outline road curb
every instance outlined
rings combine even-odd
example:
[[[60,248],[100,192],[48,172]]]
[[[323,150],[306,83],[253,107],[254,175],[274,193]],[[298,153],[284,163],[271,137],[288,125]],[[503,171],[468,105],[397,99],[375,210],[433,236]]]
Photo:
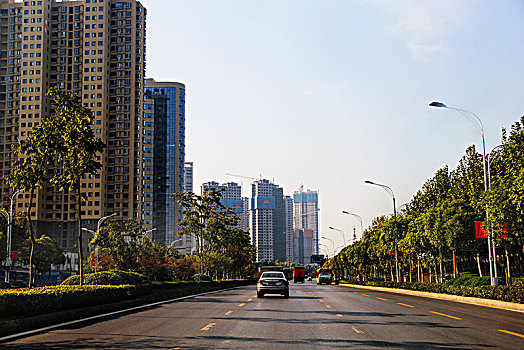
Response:
[[[433,293],[391,288],[370,286],[366,286],[350,284],[341,284],[341,286],[363,289],[374,290],[392,293],[423,297],[424,297],[457,302],[477,305],[502,309],[512,311],[524,313],[524,304],[513,303],[509,302],[487,299],[460,296],[448,294]]]

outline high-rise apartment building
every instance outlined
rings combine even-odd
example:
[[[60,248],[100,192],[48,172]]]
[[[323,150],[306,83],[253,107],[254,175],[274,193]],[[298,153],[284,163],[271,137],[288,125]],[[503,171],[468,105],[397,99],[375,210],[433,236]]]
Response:
[[[302,264],[311,264],[312,249],[314,245],[313,243],[314,237],[314,231],[311,229],[301,229],[295,228],[294,231],[293,248],[294,254],[293,261]]]
[[[137,0],[101,0],[65,1],[49,0],[27,1],[0,0],[0,170],[3,175],[9,173],[15,159],[14,144],[28,135],[31,129],[52,113],[51,100],[44,95],[51,86],[80,94],[84,107],[90,107],[94,116],[93,128],[96,136],[102,139],[108,146],[100,157],[102,168],[98,174],[84,179],[81,186],[88,199],[81,208],[83,218],[82,227],[96,229],[97,222],[104,215],[115,213],[118,219],[141,218],[143,212],[151,209],[149,201],[143,201],[143,169],[142,132],[149,129],[143,127],[143,114],[146,32],[146,9]],[[37,234],[46,234],[56,239],[66,251],[75,251],[75,202],[73,193],[59,191],[49,184],[36,193],[34,218]],[[12,191],[2,179],[0,186],[3,206],[9,202]],[[16,209],[23,210],[29,203],[28,193],[18,195]],[[86,244],[91,237],[85,235]]]
[[[246,218],[245,205],[244,200],[241,195],[242,195],[241,186],[234,182],[231,182],[220,185],[218,182],[207,182],[202,185],[201,189],[202,193],[207,190],[212,189],[216,190],[221,192],[221,198],[220,203],[229,208],[238,216],[239,220],[236,227],[242,229],[243,225],[245,225],[245,216]]]
[[[194,163],[192,162],[185,162],[184,171],[184,191],[187,192],[193,192],[193,169]]]
[[[250,209],[250,231],[252,243],[257,250],[257,261],[291,261],[292,255],[292,246],[287,245],[293,240],[288,236],[293,234],[290,230],[290,220],[292,223],[292,209],[289,211],[290,198],[283,195],[283,189],[267,180],[263,179],[252,183],[252,195]]]
[[[299,190],[294,192],[293,200],[294,202],[294,227],[297,229],[307,229],[312,230],[312,239],[303,242],[311,242],[303,244],[310,244],[313,246],[304,248],[306,252],[311,252],[311,254],[318,254],[318,213],[319,209],[318,204],[318,192],[310,190],[303,191],[302,186]],[[309,261],[310,257],[305,257],[305,259]],[[309,232],[308,235],[308,240],[309,238]]]
[[[292,197],[288,196],[284,196],[285,218],[285,223],[286,227],[285,231],[286,241],[286,261],[289,262],[295,261],[293,259],[294,236],[293,229],[293,201]]]
[[[182,209],[173,195],[176,191],[184,192],[186,179],[184,175],[185,164],[185,84],[170,82],[157,82],[153,79],[146,79],[145,86],[145,96],[142,145],[143,177],[144,192],[142,201],[144,209],[143,214],[144,223],[151,225],[156,229],[152,232],[152,238],[159,243],[165,245],[174,244],[175,247],[182,247],[184,242],[178,238],[178,223],[182,217]]]

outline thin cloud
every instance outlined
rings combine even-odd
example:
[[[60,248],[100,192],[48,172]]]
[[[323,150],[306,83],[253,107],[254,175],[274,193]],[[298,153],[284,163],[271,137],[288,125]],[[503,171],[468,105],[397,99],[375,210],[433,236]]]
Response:
[[[347,87],[347,83],[337,83],[323,82],[319,82],[321,83],[316,83],[308,87],[306,91],[305,92],[306,95],[323,94],[330,94],[343,90]]]
[[[413,61],[425,63],[445,60],[448,56],[452,54],[452,49],[449,43],[454,33],[467,23],[468,15],[468,11],[466,10],[470,3],[469,1],[438,0],[419,1],[421,0],[370,0],[370,2],[380,8],[384,9],[392,14],[394,24],[386,29],[387,32],[394,35],[401,35],[405,37],[406,43],[406,47],[410,50]]]

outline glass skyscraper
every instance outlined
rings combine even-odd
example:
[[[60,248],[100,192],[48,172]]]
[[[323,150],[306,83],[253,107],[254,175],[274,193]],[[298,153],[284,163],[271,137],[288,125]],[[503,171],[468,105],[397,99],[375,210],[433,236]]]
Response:
[[[153,79],[146,79],[145,89],[146,99],[144,121],[144,135],[150,136],[149,141],[143,140],[146,145],[142,151],[146,153],[151,152],[151,157],[144,158],[150,162],[151,167],[144,166],[144,189],[144,198],[152,204],[151,211],[144,210],[143,219],[146,224],[150,223],[156,230],[152,233],[152,238],[159,243],[166,245],[182,246],[182,242],[178,238],[178,223],[182,216],[182,209],[178,204],[176,198],[173,194],[178,191],[184,192],[185,138],[185,84],[170,82],[157,82]]]

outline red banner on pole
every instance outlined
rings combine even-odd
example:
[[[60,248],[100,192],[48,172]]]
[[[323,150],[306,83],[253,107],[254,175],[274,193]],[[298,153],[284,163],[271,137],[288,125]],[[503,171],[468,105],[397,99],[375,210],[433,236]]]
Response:
[[[11,251],[11,261],[17,261],[17,251]]]
[[[484,229],[484,222],[475,222],[475,230],[476,238],[488,238],[488,234],[487,230]],[[507,239],[507,224],[500,224],[498,229],[494,236],[502,239]]]

